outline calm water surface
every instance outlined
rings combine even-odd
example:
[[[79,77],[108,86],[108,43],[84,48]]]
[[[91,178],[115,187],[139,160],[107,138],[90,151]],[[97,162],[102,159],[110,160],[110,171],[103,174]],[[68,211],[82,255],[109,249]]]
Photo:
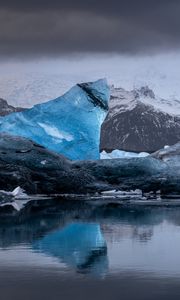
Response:
[[[147,206],[122,207],[113,204],[101,205],[79,203],[57,204],[57,201],[53,207],[48,206],[41,208],[30,208],[18,217],[6,216],[1,217],[0,226],[0,300],[43,299],[121,299],[180,299],[180,207],[155,207]]]

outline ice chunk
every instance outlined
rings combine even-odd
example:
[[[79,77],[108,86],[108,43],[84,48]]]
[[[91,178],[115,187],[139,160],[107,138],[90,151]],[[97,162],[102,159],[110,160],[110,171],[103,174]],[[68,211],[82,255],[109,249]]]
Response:
[[[119,150],[114,150],[110,153],[105,152],[107,151],[102,151],[100,156],[102,160],[103,159],[107,159],[124,158],[141,157],[145,157],[149,155],[149,153],[145,152],[136,153],[132,152],[130,152]]]
[[[1,190],[0,189],[0,193],[6,195],[6,196],[19,197],[26,197],[27,195],[23,189],[18,186],[18,187],[13,190],[12,192]]]
[[[69,158],[74,160],[79,159],[96,159],[100,158],[99,149],[101,124],[104,120],[108,111],[108,104],[110,96],[110,91],[106,80],[102,79],[92,83],[85,83],[76,85],[68,92],[64,95],[54,100],[41,104],[39,104],[30,109],[3,117],[0,118],[0,131],[10,133],[14,135],[21,136],[31,139],[49,149],[62,154]]]
[[[0,207],[12,207],[14,210],[19,211],[20,211],[29,200],[28,201],[28,196],[22,188],[18,187],[11,191],[13,192],[2,190],[0,190]]]

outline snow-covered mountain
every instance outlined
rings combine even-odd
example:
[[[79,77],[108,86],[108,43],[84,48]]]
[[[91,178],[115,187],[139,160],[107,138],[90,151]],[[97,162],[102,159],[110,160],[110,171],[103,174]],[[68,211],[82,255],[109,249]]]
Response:
[[[167,100],[156,96],[152,89],[151,90],[148,86],[144,86],[138,89],[135,89],[131,91],[126,91],[125,89],[121,88],[115,88],[113,85],[111,88],[111,93],[110,112],[109,117],[113,116],[117,113],[124,112],[122,111],[132,110],[137,104],[142,103],[146,105],[151,106],[156,110],[157,110],[170,114],[175,115],[179,115],[180,117],[180,100],[172,99]]]
[[[114,149],[119,149],[127,151],[142,152],[140,151],[152,152],[164,147],[166,145],[170,145],[174,144],[180,140],[180,100],[166,100],[156,96],[152,90],[146,86],[139,89],[135,89],[131,91],[127,91],[122,88],[111,88],[111,92],[110,111],[102,127],[101,142],[101,150],[105,150],[110,151]]]

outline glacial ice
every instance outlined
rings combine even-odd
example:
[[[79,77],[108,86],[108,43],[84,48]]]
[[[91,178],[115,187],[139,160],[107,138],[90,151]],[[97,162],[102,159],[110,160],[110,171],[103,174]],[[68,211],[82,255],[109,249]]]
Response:
[[[0,132],[5,132],[13,135],[25,137],[32,140],[45,147],[56,152],[64,155],[72,160],[93,159],[100,159],[99,148],[101,125],[105,118],[108,111],[108,104],[110,96],[110,91],[106,79],[102,79],[95,82],[79,84],[70,89],[66,94],[54,100],[44,103],[36,105],[32,108],[21,112],[11,114],[4,117],[0,117]]]
[[[137,158],[146,157],[150,155],[150,154],[146,152],[140,152],[138,153],[125,151],[117,149],[116,149],[111,152],[109,152],[109,153],[103,150],[100,154],[100,158],[103,159],[111,159],[122,158],[126,158],[139,157]],[[164,151],[165,149],[167,153],[169,149],[171,147],[169,145],[165,145],[164,148]],[[174,147],[177,147],[178,144],[176,144],[176,146],[171,146],[174,150]],[[160,150],[162,153],[163,149]]]
[[[149,156],[149,153],[145,152],[136,153],[134,152],[129,152],[120,150],[116,149],[118,150],[113,150],[112,152],[108,153],[106,151],[102,151],[100,155],[100,158],[103,159],[112,159],[121,158],[125,158],[140,157],[138,158]]]

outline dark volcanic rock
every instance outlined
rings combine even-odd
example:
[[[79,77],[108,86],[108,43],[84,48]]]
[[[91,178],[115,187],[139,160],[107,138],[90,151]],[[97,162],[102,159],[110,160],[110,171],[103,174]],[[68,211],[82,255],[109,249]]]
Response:
[[[86,170],[75,165],[63,156],[50,151],[32,141],[25,138],[17,137],[4,134],[0,134],[0,189],[11,191],[17,186],[21,186],[26,192],[34,194],[39,193],[49,194],[62,193],[77,193],[86,192],[89,184],[95,181],[95,178],[89,174]]]
[[[18,107],[14,107],[8,104],[6,100],[0,98],[0,116],[4,116],[10,114],[14,112],[19,112],[25,110],[22,108]]]
[[[76,179],[71,170],[71,164],[66,158],[62,156],[49,151],[37,144],[24,138],[17,137],[4,134],[0,134],[0,189],[12,191],[15,187],[20,186],[29,193],[54,193],[68,191],[70,185],[71,189],[72,189],[73,180],[75,185],[77,184]]]
[[[90,192],[92,193],[115,189],[124,190],[131,190],[140,189],[145,192],[156,191],[160,190],[164,193],[175,192],[180,193],[180,172],[177,163],[172,164],[172,161],[176,162],[180,160],[179,152],[180,144],[176,144],[176,156],[170,147],[165,151],[170,153],[168,161],[161,159],[160,154],[154,154],[151,156],[143,158],[137,158],[106,160],[86,161],[79,161],[73,162],[60,155],[51,152],[35,143],[24,138],[16,137],[5,134],[0,134],[0,190],[12,191],[15,187],[20,186],[28,193],[52,194],[63,193],[85,193]]]

